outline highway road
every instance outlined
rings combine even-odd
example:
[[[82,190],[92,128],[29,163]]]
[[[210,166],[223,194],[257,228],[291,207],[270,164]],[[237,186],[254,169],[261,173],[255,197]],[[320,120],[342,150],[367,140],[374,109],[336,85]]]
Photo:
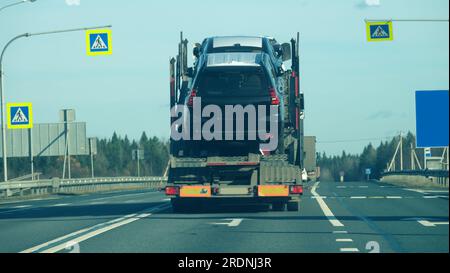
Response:
[[[417,190],[393,186],[376,182],[349,182],[343,183],[319,182],[310,183],[302,201],[301,212],[267,212],[259,208],[241,207],[221,209],[217,208],[202,213],[174,214],[171,209],[169,200],[161,192],[149,191],[132,191],[116,193],[106,193],[72,196],[56,196],[46,199],[0,204],[0,252],[14,253],[21,252],[76,252],[87,253],[96,252],[192,253],[218,252],[223,253],[346,253],[360,252],[405,253],[440,252],[449,253],[449,190]]]

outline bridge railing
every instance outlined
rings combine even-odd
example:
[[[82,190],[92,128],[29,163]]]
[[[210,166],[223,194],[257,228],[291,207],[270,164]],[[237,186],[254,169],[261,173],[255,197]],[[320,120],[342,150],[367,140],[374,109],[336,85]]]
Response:
[[[0,198],[6,198],[14,196],[41,195],[54,194],[63,194],[92,192],[103,191],[109,191],[129,189],[161,189],[165,184],[168,178],[162,177],[104,177],[102,178],[91,178],[69,179],[62,180],[58,178],[42,180],[26,181],[20,181],[0,182]]]

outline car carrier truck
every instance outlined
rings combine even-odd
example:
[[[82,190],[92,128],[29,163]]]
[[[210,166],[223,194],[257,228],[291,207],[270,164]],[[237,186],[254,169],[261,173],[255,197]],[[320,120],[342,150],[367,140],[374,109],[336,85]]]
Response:
[[[216,104],[218,108],[224,109],[225,105],[251,105],[263,104],[277,108],[276,115],[278,124],[278,143],[276,149],[266,150],[260,148],[262,143],[274,136],[269,135],[263,140],[206,141],[202,139],[191,140],[192,134],[186,139],[170,139],[170,160],[168,168],[168,182],[164,193],[170,198],[174,212],[183,212],[212,203],[234,205],[242,202],[250,204],[268,204],[271,209],[277,211],[298,211],[303,190],[302,172],[304,168],[304,97],[300,90],[299,35],[288,43],[279,44],[274,38],[243,36],[213,37],[205,39],[202,44],[195,44],[193,52],[194,62],[192,67],[188,67],[188,43],[181,32],[181,40],[178,46],[178,55],[170,60],[170,96],[171,116],[170,121],[172,132],[179,132],[180,127],[192,127],[192,118],[180,118],[181,113],[188,111],[192,114],[193,100],[201,98],[207,103]],[[290,69],[285,68],[286,61],[290,61]],[[247,132],[251,126],[246,126],[243,131]],[[181,119],[181,124],[175,122]]]

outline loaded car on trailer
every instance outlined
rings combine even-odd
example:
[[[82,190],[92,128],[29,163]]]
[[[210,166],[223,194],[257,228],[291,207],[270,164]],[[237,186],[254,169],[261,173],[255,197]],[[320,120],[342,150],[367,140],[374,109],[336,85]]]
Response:
[[[298,39],[281,45],[274,38],[264,37],[233,36],[208,38],[194,47],[195,61],[193,67],[187,68],[187,41],[181,37],[178,56],[170,61],[171,126],[172,134],[170,149],[170,160],[166,193],[170,197],[174,211],[183,211],[209,202],[229,204],[235,204],[239,202],[270,204],[274,210],[298,210],[300,197],[303,193],[303,132],[304,100],[299,88],[299,68]],[[284,62],[292,59],[290,71],[285,69]],[[205,138],[205,127],[215,130]]]

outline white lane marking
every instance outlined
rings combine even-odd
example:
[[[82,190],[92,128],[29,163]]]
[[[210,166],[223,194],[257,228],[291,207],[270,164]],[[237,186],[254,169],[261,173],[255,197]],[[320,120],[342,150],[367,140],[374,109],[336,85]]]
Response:
[[[423,196],[424,199],[432,199],[445,198],[449,198],[449,196],[437,195],[435,196]]]
[[[310,198],[315,199],[320,199],[318,198],[322,199],[326,199],[329,197],[325,196],[313,196]]]
[[[430,190],[414,189],[408,188],[404,190],[411,191],[424,194],[429,193],[449,193],[449,191],[445,190]]]
[[[388,196],[385,198],[390,199],[401,199],[404,197],[398,196]]]
[[[92,201],[98,201],[110,199],[114,199],[118,198],[127,197],[143,195],[151,193],[155,193],[153,192],[147,192],[143,193],[137,193],[131,194],[117,195],[106,197],[98,198],[89,200]]]
[[[348,239],[344,238],[345,239],[336,239],[336,242],[353,242],[353,240],[352,239]]]
[[[311,190],[311,194],[316,197],[318,197],[316,200],[318,203],[324,214],[328,219],[331,224],[335,227],[342,227],[344,226],[335,216],[322,198],[319,198],[321,197],[316,191],[318,186],[320,182],[316,182],[314,186],[313,186]]]
[[[348,231],[333,231],[334,234],[348,234]]]
[[[435,199],[439,198],[439,196],[423,196],[424,199]]]
[[[417,222],[426,227],[436,227],[438,225],[449,225],[449,222],[433,222],[425,220],[421,220]]]
[[[341,248],[340,251],[343,252],[359,252],[359,249],[357,248]]]
[[[62,207],[72,205],[69,203],[61,203],[59,204],[51,205],[51,207]]]
[[[230,221],[232,222],[224,223],[209,223],[212,225],[225,225],[229,227],[236,227],[240,225],[243,220],[244,219],[223,219],[226,221]]]
[[[167,199],[163,199],[162,201],[167,202],[167,201],[171,201],[171,198],[165,198]]]
[[[97,205],[106,204],[106,202],[104,201],[99,201],[97,202],[90,202],[89,205]]]
[[[33,206],[29,205],[20,205],[22,206],[17,206],[13,207],[14,209],[29,208]]]
[[[78,235],[81,235],[80,237],[70,240],[70,242],[74,242],[78,243],[113,229],[147,217],[151,215],[151,213],[158,212],[170,207],[166,204],[149,209],[145,214],[144,212],[139,215],[137,214],[132,214],[90,227],[80,230],[58,238],[23,251],[20,253],[31,253],[44,249],[43,252],[48,252],[51,250],[55,252],[59,251],[66,248],[67,244],[66,240]],[[48,247],[48,246],[59,242],[63,242],[62,243],[50,249],[46,250],[43,248]],[[88,232],[87,234],[82,235],[81,234],[85,233]],[[133,221],[129,220],[133,219]],[[90,232],[88,231],[93,230]]]
[[[135,217],[129,218],[120,222],[115,223],[109,226],[104,227],[94,231],[90,232],[75,239],[71,240],[71,243],[78,243],[78,244],[82,242],[98,235],[119,227],[129,224],[136,221],[147,217],[151,215],[151,213],[145,213],[139,215]],[[43,251],[42,253],[55,253],[64,249],[67,247],[67,243],[64,243]]]
[[[30,199],[20,200],[14,201],[0,202],[0,205],[7,205],[19,203],[28,202],[41,201],[45,200],[45,201],[61,199],[61,197],[53,197],[51,198],[42,198]]]
[[[359,188],[369,188],[369,186],[359,186]]]
[[[372,199],[385,199],[385,197],[383,196],[370,196],[367,198]]]
[[[367,199],[367,196],[352,196],[351,199]]]
[[[21,252],[22,253],[31,253],[48,246],[55,243],[62,241],[66,239],[77,235],[88,231],[104,225],[116,223],[115,222],[123,221],[126,218],[135,216],[137,214],[132,214],[116,219],[103,223],[74,232],[55,239],[45,243],[39,245],[28,249]]]

